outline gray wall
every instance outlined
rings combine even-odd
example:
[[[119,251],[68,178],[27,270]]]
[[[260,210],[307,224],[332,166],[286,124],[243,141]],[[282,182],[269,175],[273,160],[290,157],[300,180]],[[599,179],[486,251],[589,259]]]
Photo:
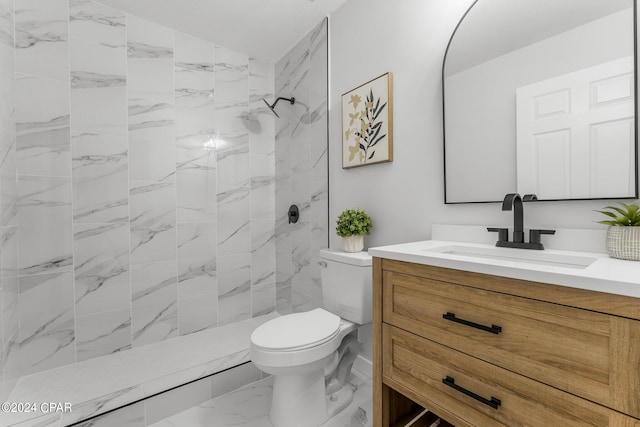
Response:
[[[432,223],[508,225],[512,223],[512,212],[501,212],[499,204],[444,205],[443,184],[442,112],[441,71],[444,52],[454,27],[473,1],[413,0],[394,2],[379,0],[350,0],[330,16],[330,95],[329,110],[330,132],[330,222],[345,208],[360,207],[370,212],[373,222],[372,234],[365,239],[365,247],[369,247],[430,239]],[[345,170],[341,169],[341,128],[340,95],[387,71],[394,72],[394,158],[393,162]],[[598,228],[599,214],[592,212],[612,202],[604,201],[568,201],[532,204],[525,207],[525,225],[543,228]],[[331,247],[341,248],[339,238],[330,229]],[[370,357],[370,340],[366,340],[365,355]]]
[[[330,219],[334,219],[345,208],[359,206],[370,212],[374,223],[372,234],[364,241],[367,247],[429,239],[433,223],[460,224],[512,224],[512,212],[501,212],[499,204],[444,205],[443,190],[441,70],[443,55],[452,31],[472,1],[451,2],[445,0],[389,2],[381,0],[349,0],[331,16],[330,25],[331,66],[330,105]],[[345,92],[387,71],[394,72],[394,162],[345,170],[341,168],[340,149],[340,95]],[[525,207],[525,222],[527,226],[599,229],[599,214],[592,212],[612,202],[606,201],[567,201],[531,204]],[[353,22],[358,22],[357,34],[374,34],[372,42],[363,43],[362,38],[354,36]],[[332,247],[341,247],[335,232],[330,232]],[[362,9],[367,11],[367,19],[360,19]]]

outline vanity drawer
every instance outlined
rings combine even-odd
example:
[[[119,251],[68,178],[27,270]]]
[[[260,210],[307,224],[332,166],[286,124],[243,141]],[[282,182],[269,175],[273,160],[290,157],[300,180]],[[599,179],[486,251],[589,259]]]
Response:
[[[393,388],[414,398],[420,404],[429,408],[444,408],[468,425],[477,426],[553,426],[574,427],[595,426],[640,427],[640,421],[617,412],[475,358],[463,353],[389,325],[383,324],[382,336],[383,344],[383,381]]]
[[[486,290],[388,271],[383,272],[383,321],[507,369],[576,395],[599,403],[640,419],[640,321],[633,320]]]

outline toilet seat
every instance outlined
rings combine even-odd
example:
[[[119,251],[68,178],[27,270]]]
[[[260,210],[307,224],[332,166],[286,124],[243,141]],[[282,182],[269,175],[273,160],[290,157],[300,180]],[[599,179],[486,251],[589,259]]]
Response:
[[[251,343],[254,348],[272,352],[286,352],[303,350],[319,346],[334,339],[340,332],[341,317],[322,309],[315,309],[307,312],[290,314],[269,321],[255,329],[251,336]]]

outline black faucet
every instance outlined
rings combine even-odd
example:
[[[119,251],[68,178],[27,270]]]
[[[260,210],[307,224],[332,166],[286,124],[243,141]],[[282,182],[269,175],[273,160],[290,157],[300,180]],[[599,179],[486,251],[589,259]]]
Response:
[[[513,209],[514,215],[513,243],[524,243],[523,212],[523,205],[521,196],[517,193],[511,193],[506,195],[503,201],[502,207],[502,211],[509,211]]]
[[[524,241],[523,201],[536,201],[538,197],[534,194],[528,194],[522,197],[517,193],[510,193],[505,196],[502,206],[502,211],[508,211],[513,210],[514,214],[514,222],[513,241],[509,241],[508,236],[508,229],[504,228],[486,228],[491,232],[498,232],[498,240],[495,246],[504,247],[543,250],[544,246],[541,242],[541,234],[555,234],[555,230],[549,230],[531,229],[529,235],[529,242]]]

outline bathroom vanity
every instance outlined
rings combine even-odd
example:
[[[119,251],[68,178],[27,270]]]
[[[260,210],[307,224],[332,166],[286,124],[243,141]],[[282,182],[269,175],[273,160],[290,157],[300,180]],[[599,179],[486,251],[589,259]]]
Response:
[[[489,245],[428,241],[369,249],[373,257],[374,427],[404,425],[424,407],[456,426],[640,426],[640,263],[610,259],[604,255],[563,251],[530,251],[496,248]]]

